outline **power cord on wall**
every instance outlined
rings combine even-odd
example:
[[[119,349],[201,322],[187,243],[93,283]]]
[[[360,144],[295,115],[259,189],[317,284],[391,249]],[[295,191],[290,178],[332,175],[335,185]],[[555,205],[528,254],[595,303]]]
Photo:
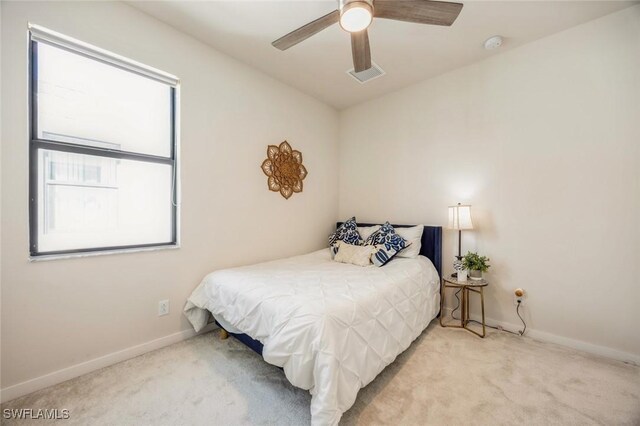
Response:
[[[518,300],[517,304],[516,312],[519,318],[523,324],[523,329],[516,332],[505,329],[500,326],[493,326],[485,324],[486,327],[493,329],[510,333],[516,335],[522,336],[526,333],[527,326],[524,320],[519,311],[522,301]],[[460,318],[456,318],[454,314],[460,307],[461,300],[460,302],[459,294],[462,289],[458,289],[454,295],[456,297],[457,303],[456,307],[451,311],[452,318],[456,320],[460,320]],[[469,321],[478,324],[482,325],[483,324],[475,320],[470,319]]]
[[[520,307],[522,303],[521,300],[518,300],[518,304],[516,310],[516,312],[518,316],[523,324],[524,329],[518,332],[521,336],[525,334],[527,326],[524,320],[520,314],[519,311]]]

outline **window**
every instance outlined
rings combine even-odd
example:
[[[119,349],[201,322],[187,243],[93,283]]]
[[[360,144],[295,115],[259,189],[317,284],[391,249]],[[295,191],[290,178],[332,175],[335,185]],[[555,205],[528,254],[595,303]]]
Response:
[[[32,256],[76,253],[160,246],[177,245],[176,78],[39,27],[30,26],[30,251]]]

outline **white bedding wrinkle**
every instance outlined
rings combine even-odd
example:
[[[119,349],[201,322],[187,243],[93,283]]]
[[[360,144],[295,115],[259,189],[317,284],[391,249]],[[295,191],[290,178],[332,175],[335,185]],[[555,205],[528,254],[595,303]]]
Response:
[[[184,313],[197,331],[205,325],[210,313],[221,318],[239,330],[264,344],[263,355],[265,361],[283,368],[286,376],[293,385],[310,391],[312,395],[311,410],[313,425],[337,425],[344,412],[352,406],[359,390],[370,382],[417,338],[437,314],[439,305],[439,277],[432,263],[424,256],[413,259],[395,259],[382,268],[366,268],[332,261],[329,248],[311,254],[243,267],[216,271],[206,276],[188,300]]]

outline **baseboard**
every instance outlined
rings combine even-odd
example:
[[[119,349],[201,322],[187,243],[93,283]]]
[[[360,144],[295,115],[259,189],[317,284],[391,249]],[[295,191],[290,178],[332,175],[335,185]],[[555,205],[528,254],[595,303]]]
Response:
[[[212,330],[217,327],[212,323],[206,326],[198,333],[192,330],[186,330],[163,337],[118,351],[84,362],[23,382],[5,388],[0,390],[0,402],[4,403],[19,397],[57,384],[91,372],[135,357],[172,344]]]
[[[215,323],[210,323],[199,333],[192,330],[186,330],[160,338],[78,364],[11,386],[0,390],[0,402],[6,402],[19,397],[74,378],[111,365],[115,364],[192,337],[197,334],[205,333],[216,328]],[[621,361],[640,365],[640,356],[603,346],[593,344],[533,329],[528,328],[525,336],[537,340],[557,344],[601,356]],[[488,325],[499,326],[507,330],[515,331],[521,329],[519,325],[487,318],[486,321]],[[450,316],[451,308],[444,308],[445,313]],[[479,320],[479,316],[471,315],[472,319]]]
[[[598,345],[534,329],[528,327],[525,336],[543,342],[552,343],[568,347],[585,352],[633,364],[640,366],[640,355],[630,353],[603,346]],[[522,324],[514,324],[489,318],[486,318],[486,325],[499,326],[506,330],[513,331],[517,331],[522,329]],[[478,315],[472,314],[471,319],[478,321],[482,318]],[[450,315],[452,308],[445,308],[446,315]]]

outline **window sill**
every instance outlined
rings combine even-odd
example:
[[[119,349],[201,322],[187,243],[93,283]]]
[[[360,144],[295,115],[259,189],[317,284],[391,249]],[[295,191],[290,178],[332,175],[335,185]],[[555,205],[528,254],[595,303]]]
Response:
[[[34,256],[29,256],[29,262],[39,262],[57,260],[101,256],[135,253],[160,251],[167,250],[175,250],[180,248],[179,244],[174,245],[167,245],[152,247],[143,247],[122,249],[98,251],[78,253],[58,254]]]

